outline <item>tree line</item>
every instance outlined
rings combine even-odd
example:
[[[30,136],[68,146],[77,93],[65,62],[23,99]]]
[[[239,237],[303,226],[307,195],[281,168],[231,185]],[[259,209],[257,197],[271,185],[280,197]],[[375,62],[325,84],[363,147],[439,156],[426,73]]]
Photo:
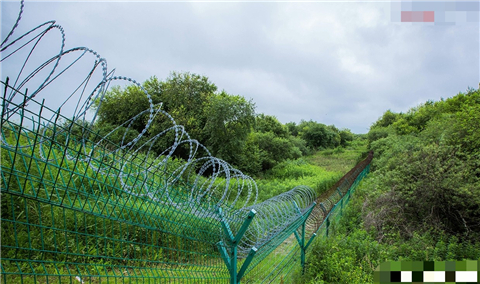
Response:
[[[303,120],[299,123],[291,122],[283,124],[274,116],[255,112],[255,102],[246,99],[242,96],[229,94],[225,90],[219,91],[216,85],[205,76],[187,72],[182,73],[172,72],[166,80],[162,81],[154,76],[145,81],[142,86],[151,96],[152,103],[171,115],[179,125],[183,125],[191,137],[207,147],[211,154],[228,162],[237,168],[251,175],[258,175],[272,168],[280,162],[310,154],[317,150],[344,146],[355,137],[348,129],[339,129],[332,125],[326,125],[310,120]],[[115,143],[120,143],[125,137],[133,139],[144,130],[149,118],[149,101],[142,89],[135,84],[123,88],[116,86],[110,89],[102,99],[95,102],[98,118],[94,126],[100,134],[106,134],[115,128],[119,129],[114,136],[108,136]],[[148,139],[171,126],[171,121],[166,117],[153,120],[142,139]],[[159,154],[171,145],[173,139],[172,135],[165,135],[165,138],[158,140],[153,149]],[[180,159],[187,155],[180,150],[176,154]],[[127,126],[123,123],[131,120]]]
[[[396,113],[388,110],[372,125],[368,134],[369,149],[375,151],[371,172],[356,191],[341,220],[333,229],[329,238],[315,243],[309,258],[309,268],[301,283],[373,283],[373,270],[384,261],[408,260],[413,261],[443,261],[480,259],[480,90],[469,89],[464,93],[460,93],[450,98],[437,101],[428,101],[404,113]]]

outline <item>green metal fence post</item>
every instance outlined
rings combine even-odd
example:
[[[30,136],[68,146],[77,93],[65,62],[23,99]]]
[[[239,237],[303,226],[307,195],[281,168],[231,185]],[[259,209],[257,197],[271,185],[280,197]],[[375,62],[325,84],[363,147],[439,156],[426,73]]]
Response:
[[[246,271],[257,251],[258,248],[252,247],[239,272],[237,269],[237,247],[239,242],[245,233],[253,219],[256,213],[254,209],[251,210],[248,215],[235,237],[233,234],[228,223],[224,218],[221,208],[219,208],[218,212],[220,216],[223,229],[227,237],[227,244],[225,244],[221,241],[217,243],[220,253],[227,267],[230,274],[230,284],[239,284],[241,279]],[[228,253],[226,247],[229,247],[231,253]]]
[[[340,207],[341,205],[340,210],[340,216],[344,215],[343,214],[344,204],[344,199],[343,197],[340,201]]]
[[[312,212],[317,203],[315,202],[314,202],[308,213],[305,215],[305,219],[302,223],[301,227],[302,233],[300,238],[299,234],[295,231],[294,230],[294,234],[299,244],[301,251],[301,257],[302,275],[305,271],[305,263],[306,251],[316,236],[316,233],[313,234],[307,244],[305,244],[305,227],[306,221]],[[297,206],[297,211],[298,209],[300,213],[300,209]]]
[[[326,236],[328,237],[329,232],[329,228],[330,222],[329,217],[327,217],[326,222]]]

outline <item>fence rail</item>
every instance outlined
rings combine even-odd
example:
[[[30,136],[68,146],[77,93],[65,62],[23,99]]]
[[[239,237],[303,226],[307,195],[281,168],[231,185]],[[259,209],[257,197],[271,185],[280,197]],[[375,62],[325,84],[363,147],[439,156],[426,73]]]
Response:
[[[1,105],[1,274],[3,283],[154,283],[214,283],[223,282],[238,283],[277,282],[286,281],[292,271],[305,265],[305,255],[313,239],[325,228],[327,234],[331,216],[348,201],[351,192],[367,171],[372,155],[355,167],[337,183],[331,196],[322,200],[308,187],[300,186],[260,203],[256,202],[257,189],[255,181],[220,159],[213,157],[207,149],[192,138],[170,115],[151,103],[148,109],[107,134],[100,134],[95,127],[96,112],[90,112],[94,101],[101,102],[110,83],[118,80],[141,86],[133,79],[115,76],[107,70],[106,61],[96,52],[87,48],[65,49],[65,32],[53,20],[15,37],[15,33],[25,5],[21,0],[18,19],[1,45],[2,64],[21,66],[12,80],[2,78],[3,90]],[[72,85],[71,90],[65,93],[66,101],[44,98],[52,86],[70,86],[58,82],[79,61],[90,56],[95,62],[79,85]],[[49,60],[28,70],[28,66],[45,34],[57,31],[62,35],[61,50],[55,52]],[[147,127],[135,137],[127,138],[128,129],[142,113],[148,118]],[[157,119],[169,121],[171,126],[144,140],[148,128]],[[175,153],[186,145],[189,155],[182,161],[174,160]],[[159,141],[171,143],[159,154],[150,149]],[[124,135],[120,144],[111,142],[113,135]],[[14,72],[13,68],[5,68],[3,73]]]

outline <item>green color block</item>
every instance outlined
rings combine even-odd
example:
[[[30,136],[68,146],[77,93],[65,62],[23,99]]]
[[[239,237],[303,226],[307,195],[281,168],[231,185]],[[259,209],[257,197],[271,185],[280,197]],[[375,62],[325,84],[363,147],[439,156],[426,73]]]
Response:
[[[380,272],[375,270],[374,272],[373,279],[373,280],[375,284],[380,283],[380,274],[381,276]]]
[[[423,271],[412,271],[412,282],[423,282]]]
[[[454,261],[446,261],[445,264],[445,271],[455,271],[456,269],[456,262]]]
[[[446,265],[444,261],[438,261],[434,262],[434,271],[446,271]]]
[[[391,268],[391,262],[384,262],[380,264],[379,269],[381,271],[391,271],[390,268],[391,270],[390,266]]]
[[[422,261],[412,261],[412,271],[424,271],[424,262]]]
[[[433,261],[425,261],[423,265],[423,270],[426,271],[434,271],[435,269],[435,265]]]
[[[383,283],[390,282],[390,271],[380,271],[380,282]]]
[[[457,261],[456,264],[456,271],[466,271],[466,262],[464,261]]]
[[[410,261],[401,261],[401,271],[410,271],[414,270],[412,268],[412,262]]]
[[[401,265],[401,261],[393,261],[391,262],[390,263],[390,271],[401,271],[402,269]]]
[[[478,271],[478,261],[472,260],[468,260],[464,261],[466,262],[466,271]]]

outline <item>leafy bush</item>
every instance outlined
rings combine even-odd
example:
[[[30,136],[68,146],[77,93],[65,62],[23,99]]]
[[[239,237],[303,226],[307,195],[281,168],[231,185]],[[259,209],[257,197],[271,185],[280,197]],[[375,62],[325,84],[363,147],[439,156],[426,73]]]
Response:
[[[470,90],[466,93],[438,102],[428,102],[405,113],[396,114],[388,111],[372,126],[368,134],[369,148],[375,152],[370,174],[358,188],[343,217],[326,240],[317,241],[308,257],[308,271],[301,280],[307,283],[372,283],[373,271],[380,262],[391,260],[433,260],[440,261],[451,260],[480,259],[480,131],[480,90]]]

